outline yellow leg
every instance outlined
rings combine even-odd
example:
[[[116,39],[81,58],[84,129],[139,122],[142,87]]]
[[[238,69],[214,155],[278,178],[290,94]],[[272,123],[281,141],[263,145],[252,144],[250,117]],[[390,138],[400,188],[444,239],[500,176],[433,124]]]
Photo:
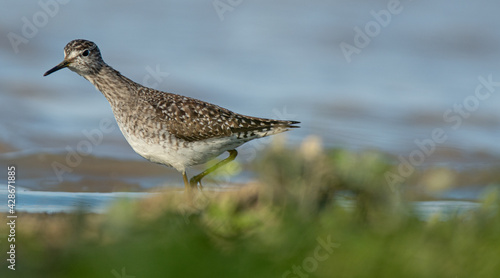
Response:
[[[182,172],[182,173],[185,186],[184,197],[185,195],[186,201],[190,204],[192,204],[193,200],[193,194],[191,186],[188,181],[188,179],[187,175],[185,171]]]
[[[198,183],[201,189],[202,188],[201,179],[219,168],[232,161],[236,158],[237,154],[238,154],[236,150],[229,150],[229,156],[225,159],[219,162],[213,166],[207,169],[201,173],[191,178],[190,183],[191,187],[197,187]]]
[[[185,171],[182,172],[185,188],[186,190],[190,190],[190,184],[189,184],[187,175]]]

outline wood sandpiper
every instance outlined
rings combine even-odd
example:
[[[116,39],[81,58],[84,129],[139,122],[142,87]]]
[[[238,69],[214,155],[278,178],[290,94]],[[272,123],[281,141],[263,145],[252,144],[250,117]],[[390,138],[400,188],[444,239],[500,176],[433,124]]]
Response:
[[[64,60],[59,64],[46,72],[44,76],[66,67],[82,76],[93,84],[106,98],[109,102],[119,127],[124,136],[135,152],[150,161],[172,167],[182,173],[185,186],[188,191],[192,187],[201,186],[201,179],[218,168],[235,159],[237,152],[235,148],[251,140],[283,132],[291,128],[297,128],[298,121],[276,120],[246,116],[235,113],[227,109],[199,100],[175,94],[160,91],[143,86],[127,78],[104,62],[99,49],[95,43],[87,40],[78,39],[70,42],[64,47]],[[230,152],[228,157],[194,177],[189,182],[185,171],[188,166],[202,164],[220,155],[226,151]]]

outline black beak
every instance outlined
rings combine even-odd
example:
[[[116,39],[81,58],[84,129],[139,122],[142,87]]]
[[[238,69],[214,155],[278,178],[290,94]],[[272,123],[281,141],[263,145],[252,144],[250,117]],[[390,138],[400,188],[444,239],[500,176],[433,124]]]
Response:
[[[54,72],[64,68],[68,66],[71,63],[68,61],[64,60],[64,61],[60,63],[51,69],[46,72],[43,76],[46,76]]]

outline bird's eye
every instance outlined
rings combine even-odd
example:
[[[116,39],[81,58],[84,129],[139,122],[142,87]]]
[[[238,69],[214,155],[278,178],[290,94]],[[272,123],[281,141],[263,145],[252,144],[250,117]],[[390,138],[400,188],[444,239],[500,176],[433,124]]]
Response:
[[[86,50],[82,52],[82,56],[88,56],[90,52],[88,51],[90,50]]]

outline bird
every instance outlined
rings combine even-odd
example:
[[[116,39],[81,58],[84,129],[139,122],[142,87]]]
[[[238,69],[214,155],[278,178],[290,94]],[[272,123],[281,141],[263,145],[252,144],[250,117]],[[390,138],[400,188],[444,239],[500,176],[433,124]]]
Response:
[[[69,42],[64,48],[64,57],[63,61],[44,73],[44,77],[66,67],[88,80],[102,93],[109,103],[117,123],[125,139],[136,153],[149,161],[175,168],[183,177],[185,189],[202,188],[201,179],[212,172],[235,159],[238,153],[235,148],[251,140],[284,132],[297,127],[300,122],[289,120],[279,120],[247,116],[233,112],[217,105],[193,98],[177,94],[156,90],[139,84],[126,77],[104,62],[99,48],[94,42],[82,39],[77,39]],[[227,151],[229,156],[189,180],[186,171],[188,167],[205,163],[217,157]]]

